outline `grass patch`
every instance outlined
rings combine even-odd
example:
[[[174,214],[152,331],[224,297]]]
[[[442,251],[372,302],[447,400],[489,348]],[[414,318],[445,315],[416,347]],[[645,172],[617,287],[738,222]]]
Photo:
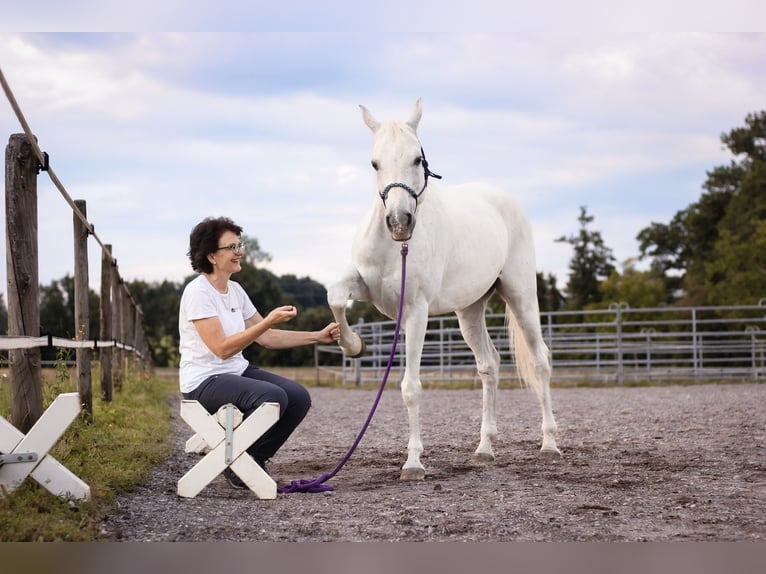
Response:
[[[14,492],[0,497],[0,541],[90,541],[98,538],[100,522],[115,509],[116,494],[133,491],[147,479],[152,467],[166,458],[171,449],[167,396],[178,387],[173,382],[153,379],[141,374],[133,374],[123,381],[121,391],[114,393],[113,402],[107,403],[93,396],[93,422],[87,422],[82,415],[76,419],[49,453],[91,487],[91,501],[66,500],[51,494],[29,476]],[[59,374],[44,386],[45,408],[59,393],[76,391],[74,383]],[[0,394],[0,415],[10,420],[9,387],[4,382]]]

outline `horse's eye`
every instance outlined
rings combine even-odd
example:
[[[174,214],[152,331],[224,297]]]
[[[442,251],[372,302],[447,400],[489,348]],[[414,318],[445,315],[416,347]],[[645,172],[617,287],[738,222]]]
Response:
[[[371,166],[372,164],[373,169],[377,171],[379,168],[378,164],[375,160],[371,161]]]
[[[416,158],[413,163],[414,166],[420,166],[422,162],[422,157],[420,156]]]

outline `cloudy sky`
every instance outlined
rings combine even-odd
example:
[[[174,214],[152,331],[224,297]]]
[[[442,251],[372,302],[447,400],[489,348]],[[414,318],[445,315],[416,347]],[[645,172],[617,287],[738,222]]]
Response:
[[[376,27],[357,32],[308,30],[206,33],[36,33],[0,32],[0,68],[55,171],[73,198],[87,200],[88,217],[102,240],[110,245],[126,280],[179,281],[192,272],[185,256],[191,226],[208,215],[230,215],[273,257],[268,267],[277,274],[307,275],[329,286],[349,263],[350,245],[357,222],[376,197],[370,159],[372,137],[357,107],[363,103],[379,119],[408,117],[416,98],[422,97],[424,113],[418,131],[433,171],[443,175],[442,186],[477,180],[498,186],[516,198],[529,215],[534,231],[539,268],[565,284],[571,247],[554,239],[577,232],[580,206],[585,206],[619,262],[638,255],[637,233],[653,221],[668,222],[675,213],[700,197],[707,170],[732,160],[720,144],[720,134],[743,124],[746,114],[766,108],[766,34],[715,31],[715,23],[702,22],[703,32],[615,30],[457,31],[386,32]],[[72,273],[72,214],[63,198],[43,173],[39,179],[40,282],[44,284]],[[4,95],[0,93],[0,130],[4,139],[22,129]],[[100,271],[99,245],[91,240],[91,284],[97,288]],[[6,264],[0,266],[4,292]],[[55,25],[43,19],[40,29]]]

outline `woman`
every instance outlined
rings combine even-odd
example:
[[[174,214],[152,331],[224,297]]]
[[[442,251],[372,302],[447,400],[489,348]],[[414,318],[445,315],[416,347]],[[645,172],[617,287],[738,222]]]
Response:
[[[303,419],[310,408],[311,400],[307,390],[298,383],[250,365],[241,352],[254,342],[270,349],[282,349],[317,343],[329,343],[339,339],[338,323],[330,323],[320,331],[294,331],[274,329],[295,317],[297,312],[294,306],[284,306],[274,309],[264,318],[257,310],[242,287],[229,278],[240,270],[244,247],[240,240],[242,229],[227,217],[206,218],[191,231],[189,252],[192,268],[200,274],[186,286],[181,299],[179,317],[180,345],[180,390],[185,399],[198,401],[211,414],[227,403],[232,403],[247,417],[265,402],[277,402],[280,407],[280,418],[268,432],[246,450],[264,470],[267,460],[273,456]],[[223,473],[232,486],[246,488],[245,483],[228,468]]]

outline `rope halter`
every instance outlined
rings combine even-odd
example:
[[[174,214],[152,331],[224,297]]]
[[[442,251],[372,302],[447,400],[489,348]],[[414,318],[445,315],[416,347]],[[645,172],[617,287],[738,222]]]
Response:
[[[396,182],[388,184],[379,194],[385,206],[389,191],[393,188],[398,187],[403,189],[406,191],[415,199],[417,208],[418,199],[423,193],[427,186],[429,176],[433,177],[436,179],[440,179],[443,177],[430,171],[422,146],[421,147],[421,162],[424,172],[424,182],[420,191],[416,192],[413,188],[406,184],[401,182]]]

